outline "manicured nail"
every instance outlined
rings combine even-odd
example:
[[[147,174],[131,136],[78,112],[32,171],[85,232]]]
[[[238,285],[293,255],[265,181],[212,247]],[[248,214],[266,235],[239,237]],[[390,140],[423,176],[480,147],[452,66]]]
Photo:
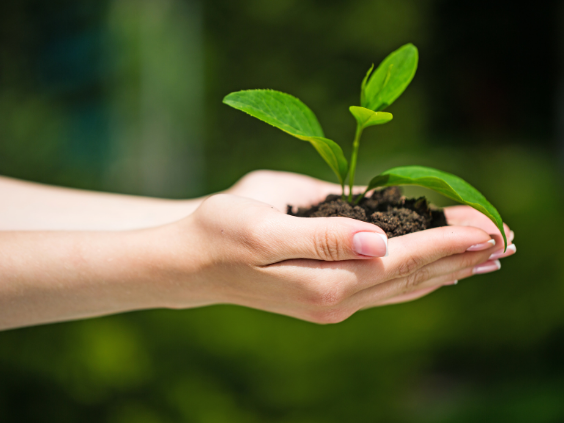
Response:
[[[448,286],[456,285],[458,284],[458,280],[453,280],[455,281],[452,281],[443,285]]]
[[[513,231],[510,231],[508,239],[509,242],[513,242],[514,238],[515,235]]]
[[[503,250],[493,253],[489,258],[489,260],[492,260],[506,257],[511,255],[515,253],[516,252],[516,248],[515,244],[512,244],[508,246],[506,251],[504,253]]]
[[[482,274],[491,272],[499,270],[501,268],[501,264],[499,260],[495,260],[493,261],[489,261],[476,266],[473,269],[473,274]]]
[[[358,232],[353,237],[353,245],[354,251],[358,254],[371,257],[384,257],[388,256],[387,241],[387,237],[382,234],[371,232]]]
[[[466,250],[467,251],[481,251],[492,247],[495,246],[496,243],[494,239],[490,239],[490,240],[484,243],[478,244],[473,245]]]

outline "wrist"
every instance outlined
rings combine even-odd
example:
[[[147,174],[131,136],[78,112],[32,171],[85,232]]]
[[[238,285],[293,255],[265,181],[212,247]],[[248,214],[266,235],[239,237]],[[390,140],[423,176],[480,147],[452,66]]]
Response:
[[[176,309],[202,306],[216,303],[205,271],[211,267],[211,256],[208,252],[208,246],[203,240],[203,234],[192,215],[181,220],[174,223],[129,234],[131,247],[137,257],[135,265],[140,266],[140,278],[137,282],[145,287],[150,294],[150,299],[146,308],[171,308]]]

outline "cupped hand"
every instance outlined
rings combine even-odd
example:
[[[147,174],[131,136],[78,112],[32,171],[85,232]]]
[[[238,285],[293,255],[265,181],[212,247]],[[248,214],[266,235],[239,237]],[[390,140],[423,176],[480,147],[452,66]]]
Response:
[[[288,204],[296,206],[309,206],[313,204],[321,202],[328,194],[338,194],[342,191],[340,185],[327,182],[303,175],[287,172],[264,170],[259,170],[248,173],[233,186],[226,191],[226,193],[248,198],[263,202],[273,206],[280,211],[285,212]]]
[[[305,203],[299,200],[313,194],[319,199],[334,191],[336,187],[310,178],[291,175],[270,175],[294,178],[300,193],[290,190],[275,207],[264,202],[229,194],[216,195],[209,198],[188,218],[163,228],[162,239],[166,240],[169,259],[169,307],[177,308],[220,303],[236,304],[287,315],[313,322],[324,323],[340,322],[361,309],[414,299],[476,273],[484,273],[499,269],[495,256],[503,255],[501,238],[474,209],[454,207],[446,210],[447,218],[453,226],[432,229],[391,239],[386,244],[384,232],[375,225],[346,218],[301,218],[287,215],[282,212],[286,202]],[[274,181],[265,181],[265,188],[249,192],[248,196],[268,200]],[[247,188],[243,179],[232,191],[244,195]],[[285,184],[281,184],[281,188],[273,192],[280,194]]]

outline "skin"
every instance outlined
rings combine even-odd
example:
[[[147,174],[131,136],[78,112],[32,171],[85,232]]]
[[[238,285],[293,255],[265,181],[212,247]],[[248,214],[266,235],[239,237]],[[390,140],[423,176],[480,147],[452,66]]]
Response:
[[[388,243],[388,257],[377,257],[357,253],[358,245],[352,241],[357,233],[383,234],[379,227],[347,218],[298,218],[285,214],[286,204],[305,205],[322,200],[328,193],[339,192],[339,186],[304,176],[283,172],[257,171],[247,175],[225,192],[201,199],[176,201],[97,193],[50,187],[0,177],[0,190],[4,199],[0,214],[0,326],[4,329],[151,308],[189,308],[217,304],[235,304],[287,315],[317,323],[338,323],[361,309],[417,299],[441,287],[471,276],[479,269],[498,270],[491,254],[506,257],[515,251],[501,252],[503,244],[496,228],[486,217],[469,207],[460,206],[444,209],[450,225],[391,239]],[[385,251],[375,244],[366,250],[382,256]]]

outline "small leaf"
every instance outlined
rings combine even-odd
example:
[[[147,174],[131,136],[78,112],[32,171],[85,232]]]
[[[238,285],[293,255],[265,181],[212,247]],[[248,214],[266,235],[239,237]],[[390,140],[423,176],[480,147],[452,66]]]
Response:
[[[374,64],[372,64],[362,81],[361,86],[361,104],[364,105],[365,103],[365,88],[368,80],[374,68]]]
[[[384,124],[392,120],[394,116],[390,113],[384,112],[375,112],[371,110],[361,107],[355,106],[351,106],[349,109],[351,113],[357,121],[359,126],[363,129],[367,127],[377,125]]]
[[[242,111],[279,129],[299,139],[310,142],[335,173],[342,185],[348,171],[348,164],[340,146],[333,141],[324,137],[323,131],[314,113],[300,100],[288,94],[272,90],[246,90],[232,93],[226,96],[223,101],[227,105]]]
[[[364,107],[374,111],[381,111],[393,103],[403,92],[407,87],[413,78],[417,69],[418,59],[418,49],[412,44],[406,44],[386,57],[371,76],[368,81],[361,90],[361,105]]]
[[[505,249],[507,248],[507,241],[503,226],[503,222],[496,208],[478,191],[462,179],[454,175],[431,168],[419,166],[404,166],[390,169],[375,177],[371,180],[366,192],[378,187],[401,185],[416,185],[431,189],[447,197],[464,204],[471,206],[485,215],[493,221],[500,231],[504,239]]]

